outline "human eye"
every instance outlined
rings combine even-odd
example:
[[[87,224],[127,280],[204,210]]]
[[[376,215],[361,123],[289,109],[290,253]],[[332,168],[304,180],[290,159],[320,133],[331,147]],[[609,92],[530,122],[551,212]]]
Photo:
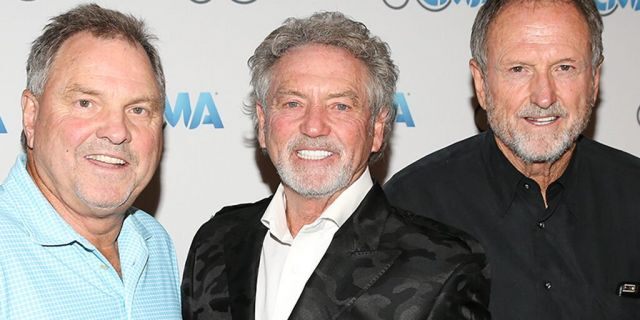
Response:
[[[82,108],[88,108],[92,106],[92,102],[90,100],[86,99],[78,99],[75,104],[79,107]]]
[[[524,67],[520,65],[516,65],[509,68],[509,72],[514,73],[520,73],[524,71]]]
[[[335,106],[336,109],[340,111],[348,111],[350,108],[351,107],[347,104],[343,103],[336,103]]]
[[[130,107],[129,106],[128,111],[129,113],[135,116],[139,116],[148,117],[152,115],[152,109],[150,106],[140,105],[134,105]]]
[[[565,72],[572,71],[576,68],[574,66],[567,64],[562,64],[558,66],[558,68],[559,70]]]
[[[148,112],[148,110],[144,108],[139,106],[136,106],[131,108],[131,112],[137,115],[142,115]]]
[[[288,101],[284,103],[284,106],[288,108],[296,108],[300,106],[300,103],[295,101]]]

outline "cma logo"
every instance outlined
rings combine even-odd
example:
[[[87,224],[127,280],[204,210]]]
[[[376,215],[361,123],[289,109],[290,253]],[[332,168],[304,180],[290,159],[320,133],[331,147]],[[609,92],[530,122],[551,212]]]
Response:
[[[404,93],[396,92],[394,97],[394,101],[397,107],[397,113],[395,123],[404,123],[408,127],[416,127],[412,117],[409,106],[406,100]]]
[[[640,0],[594,0],[595,3],[601,15],[605,16],[610,14],[614,11],[619,7],[626,8],[627,4],[628,6],[635,11],[640,11]]]
[[[597,8],[601,15],[605,16],[610,14],[619,7],[625,8],[629,4],[630,8],[636,11],[640,11],[640,0],[594,0]],[[435,12],[444,10],[452,3],[459,4],[462,0],[416,0],[421,6],[427,10]],[[410,0],[383,0],[386,6],[392,9],[402,9],[408,4]],[[473,8],[484,4],[487,0],[464,0],[467,5]]]
[[[208,92],[201,92],[198,97],[193,109],[189,94],[186,92],[179,92],[173,105],[167,97],[165,104],[165,120],[170,126],[175,127],[182,117],[184,126],[190,129],[195,129],[201,125],[211,125],[215,128],[224,128],[224,127],[212,95]]]
[[[426,10],[435,12],[443,10],[452,2],[459,4],[463,0],[416,0]],[[392,9],[402,9],[408,4],[410,0],[383,0],[386,6]],[[464,2],[469,6],[473,8],[484,4],[487,0],[465,0]]]
[[[257,0],[231,0],[234,2],[240,4],[249,4],[256,1]],[[212,0],[190,0],[193,2],[199,4],[204,4],[209,2]]]
[[[4,134],[8,133],[4,124],[1,117],[0,118],[0,134]]]

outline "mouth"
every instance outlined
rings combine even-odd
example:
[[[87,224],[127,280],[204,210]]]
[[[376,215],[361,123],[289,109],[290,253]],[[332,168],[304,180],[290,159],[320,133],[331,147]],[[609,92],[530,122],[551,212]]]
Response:
[[[109,165],[118,166],[124,166],[128,164],[128,162],[122,159],[111,156],[100,154],[93,154],[85,156],[85,158],[94,162],[96,162]]]
[[[557,121],[560,117],[558,116],[549,116],[547,117],[525,117],[524,119],[531,124],[535,125],[536,126],[543,126],[551,124]]]
[[[329,151],[323,150],[299,150],[296,152],[298,157],[305,160],[321,160],[330,157],[334,153]]]

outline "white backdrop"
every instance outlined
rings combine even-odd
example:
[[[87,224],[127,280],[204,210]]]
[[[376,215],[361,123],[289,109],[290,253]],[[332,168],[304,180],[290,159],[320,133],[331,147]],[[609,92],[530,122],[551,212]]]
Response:
[[[470,30],[479,0],[175,0],[159,1],[129,0],[125,1],[103,0],[99,4],[144,18],[160,39],[158,43],[167,78],[168,110],[170,123],[165,130],[165,153],[157,176],[137,204],[156,216],[173,237],[180,265],[183,265],[191,239],[198,227],[224,205],[255,201],[270,194],[275,182],[272,168],[247,140],[253,136],[252,124],[241,108],[249,90],[249,76],[246,61],[263,38],[288,16],[306,16],[316,11],[338,10],[368,25],[373,32],[389,43],[393,57],[400,69],[399,94],[405,98],[404,122],[397,122],[387,161],[376,168],[376,177],[382,182],[400,169],[424,155],[477,132],[471,78],[468,69]],[[604,40],[605,60],[602,76],[600,101],[589,133],[598,140],[640,157],[640,39],[640,0],[598,0],[605,22]],[[21,130],[20,95],[26,83],[24,69],[31,41],[37,37],[49,18],[83,1],[73,0],[3,0],[0,9],[0,42],[3,46],[0,62],[0,178],[5,176],[20,150],[19,139]],[[190,118],[178,112],[181,106],[185,111],[190,101]]]

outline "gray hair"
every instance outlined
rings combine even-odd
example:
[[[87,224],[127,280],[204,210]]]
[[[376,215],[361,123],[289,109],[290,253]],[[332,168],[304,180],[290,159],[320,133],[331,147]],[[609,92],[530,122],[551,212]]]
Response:
[[[479,10],[473,24],[470,45],[473,59],[478,63],[483,73],[486,73],[487,63],[487,59],[486,55],[487,49],[487,40],[489,28],[493,21],[495,21],[501,11],[510,4],[518,2],[543,2],[539,0],[488,0]],[[592,55],[592,66],[595,72],[596,67],[602,63],[603,59],[603,50],[602,39],[603,23],[601,17],[593,0],[561,0],[575,6],[585,19],[590,33],[590,40]],[[542,0],[550,2],[556,2],[558,1]]]
[[[379,152],[372,154],[370,158],[372,162],[381,158],[390,136],[396,116],[396,109],[394,98],[398,76],[398,69],[391,59],[389,46],[379,38],[371,35],[369,30],[363,23],[351,20],[338,12],[320,12],[305,18],[289,18],[278,28],[269,34],[254,52],[253,56],[249,58],[248,63],[251,73],[251,80],[252,90],[249,97],[250,101],[245,110],[252,118],[257,131],[257,121],[256,108],[258,103],[267,106],[271,77],[272,68],[281,57],[290,49],[309,44],[321,44],[338,47],[346,50],[366,65],[369,78],[366,85],[372,115],[370,119],[372,123],[381,111],[387,112],[384,130],[384,140]]]
[[[117,11],[102,8],[95,4],[84,4],[76,7],[64,13],[50,19],[50,23],[45,26],[41,35],[33,41],[27,63],[27,89],[38,97],[43,94],[45,85],[49,75],[49,71],[56,57],[58,51],[65,41],[74,35],[81,32],[90,32],[94,37],[109,39],[120,37],[134,44],[139,44],[145,51],[153,69],[157,86],[161,94],[162,102],[165,98],[165,78],[158,51],[151,43],[158,38],[149,33],[143,21],[131,15],[126,15]],[[22,137],[22,146],[26,149],[24,131]]]

